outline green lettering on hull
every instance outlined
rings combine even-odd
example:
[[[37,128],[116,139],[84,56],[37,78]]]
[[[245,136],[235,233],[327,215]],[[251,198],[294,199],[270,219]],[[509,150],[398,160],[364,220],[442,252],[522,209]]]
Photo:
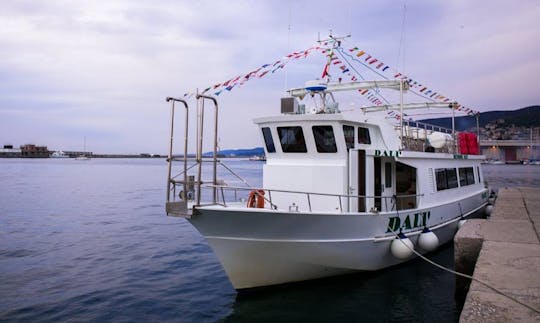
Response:
[[[430,210],[425,212],[421,212],[412,214],[408,214],[403,216],[397,217],[390,217],[389,219],[386,233],[393,232],[397,232],[401,229],[404,230],[408,230],[417,228],[421,228],[427,226],[430,215]]]

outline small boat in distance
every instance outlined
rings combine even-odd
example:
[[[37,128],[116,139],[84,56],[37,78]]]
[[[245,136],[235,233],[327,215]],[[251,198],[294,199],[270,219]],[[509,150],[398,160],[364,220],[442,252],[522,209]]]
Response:
[[[90,160],[90,158],[86,152],[86,137],[84,137],[83,152],[74,159],[79,161],[86,160]]]
[[[266,156],[264,155],[255,155],[257,156],[253,156],[248,159],[251,161],[266,161]]]
[[[69,158],[71,157],[64,152],[60,150],[61,151],[56,151],[51,154],[50,157],[51,158]]]
[[[82,154],[80,155],[76,157],[75,156],[75,160],[90,160],[90,157],[89,157],[85,155]]]

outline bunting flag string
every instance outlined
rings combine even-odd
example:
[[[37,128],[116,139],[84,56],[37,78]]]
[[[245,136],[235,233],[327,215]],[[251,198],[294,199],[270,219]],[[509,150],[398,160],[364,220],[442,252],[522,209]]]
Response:
[[[330,68],[333,66],[340,69],[337,72],[341,81],[341,75],[345,75],[352,81],[357,81],[359,78],[363,80],[362,76],[355,68],[352,62],[362,65],[373,72],[386,79],[400,79],[408,82],[410,90],[418,95],[430,100],[449,103],[455,101],[450,98],[431,88],[393,69],[381,60],[371,55],[358,47],[351,48],[346,51],[340,47],[329,48],[329,43],[323,43],[301,51],[295,51],[271,63],[264,64],[257,68],[247,73],[238,75],[227,80],[207,87],[199,93],[204,94],[210,93],[218,97],[223,91],[230,92],[235,88],[243,86],[247,82],[254,79],[259,79],[283,69],[291,62],[302,58],[306,58],[314,51],[320,52],[328,58],[328,62],[325,65],[322,74],[322,78],[330,77]],[[377,91],[364,89],[357,91],[374,105],[382,105],[388,101]],[[460,104],[456,104],[455,109],[471,115],[479,113],[471,109]],[[196,94],[196,90],[185,92],[183,97],[187,99],[192,97]],[[401,117],[398,112],[390,111],[387,114],[399,120]],[[340,58],[336,53],[340,54]]]
[[[318,46],[313,46],[305,50],[292,52],[284,57],[272,63],[264,64],[256,69],[245,74],[238,75],[224,82],[213,85],[205,88],[201,93],[202,94],[212,93],[214,95],[219,96],[224,91],[231,91],[236,87],[240,87],[249,81],[255,78],[262,78],[269,74],[272,74],[283,68],[292,61],[302,58],[306,58],[312,51],[321,49],[321,46],[317,45]],[[196,93],[196,89],[183,94],[183,97],[187,99],[193,97]]]
[[[409,84],[410,89],[417,94],[422,96],[425,98],[441,102],[449,103],[455,101],[444,95],[397,71],[391,69],[390,66],[357,47],[353,47],[348,50],[353,60],[368,68],[372,71],[380,75],[383,74],[385,78],[390,79],[390,78],[406,80]],[[457,103],[455,109],[466,113],[469,115],[475,115],[479,112]],[[358,60],[363,58],[363,62]]]
[[[378,105],[383,105],[381,98],[384,99],[378,92],[366,89],[357,91],[362,95],[369,101],[373,104]],[[346,73],[349,78],[353,81],[357,81],[359,79],[355,75],[351,73],[349,67],[354,70],[361,78],[361,74],[357,72],[351,64],[345,64],[341,62],[344,61],[348,63],[344,57],[342,57],[342,60],[338,60],[341,64],[339,67],[342,73]],[[357,47],[348,50],[351,52],[359,49]],[[338,49],[335,51],[343,55],[343,52]]]

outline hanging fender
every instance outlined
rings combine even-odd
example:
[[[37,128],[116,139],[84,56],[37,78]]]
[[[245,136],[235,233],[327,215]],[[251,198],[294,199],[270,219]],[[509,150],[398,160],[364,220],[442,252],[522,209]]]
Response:
[[[250,208],[264,208],[265,204],[265,198],[264,200],[265,191],[263,190],[253,190],[251,191],[250,191],[247,203],[247,207]]]

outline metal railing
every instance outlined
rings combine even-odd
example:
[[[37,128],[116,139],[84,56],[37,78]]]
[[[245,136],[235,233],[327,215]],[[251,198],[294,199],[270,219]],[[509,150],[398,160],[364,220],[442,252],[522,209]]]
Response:
[[[239,181],[245,185],[244,190],[253,190],[252,186],[242,177],[239,175],[232,169],[218,159],[214,160],[213,158],[206,160],[203,158],[199,159],[191,157],[186,158],[186,163],[193,162],[191,165],[183,167],[184,169],[175,175],[169,177],[169,181],[172,185],[170,186],[168,195],[172,194],[173,198],[179,197],[180,199],[193,201],[197,201],[196,205],[200,205],[201,201],[198,195],[202,197],[202,193],[194,190],[199,183],[202,189],[206,189],[213,188],[212,196],[212,203],[217,203],[217,191],[223,181],[217,179],[217,175],[211,179],[203,179],[205,178],[196,179],[194,175],[189,175],[188,172],[194,168],[206,163],[212,164],[213,167],[216,162],[216,168],[215,172],[217,173],[217,166],[221,166],[230,174]],[[185,188],[177,196],[176,187],[179,186]],[[173,158],[173,161],[178,161],[178,158]],[[216,192],[216,196],[214,198],[214,191]]]
[[[218,143],[218,103],[215,97],[198,94],[196,96],[197,101],[195,139],[196,151],[193,158],[188,156],[189,128],[189,107],[186,101],[182,99],[167,97],[166,101],[171,103],[171,113],[170,136],[168,159],[168,167],[166,209],[167,214],[190,217],[192,212],[188,207],[188,203],[194,203],[196,206],[201,205],[201,190],[202,186],[211,183],[213,188],[212,191],[212,203],[217,203],[217,188],[218,183],[217,174],[217,169],[218,165],[222,166],[247,186],[251,186],[231,169],[219,161],[217,157]],[[185,107],[184,123],[183,154],[181,158],[173,155],[174,128],[175,118],[175,102],[181,102]],[[205,159],[203,151],[203,138],[205,138],[205,101],[212,101],[214,110],[213,127],[212,157]],[[212,164],[212,180],[203,179],[202,169],[204,164],[208,162]],[[183,169],[176,175],[172,174],[173,162],[179,162],[183,163]],[[196,168],[194,172],[188,173],[192,168]],[[177,188],[182,189],[177,196]]]
[[[248,192],[253,192],[259,197],[264,199],[267,203],[265,203],[265,209],[278,210],[286,210],[294,212],[299,212],[303,211],[298,208],[301,204],[300,202],[305,202],[307,206],[306,212],[314,212],[313,203],[319,197],[332,197],[337,199],[336,205],[339,205],[339,213],[343,213],[352,212],[344,210],[344,200],[346,204],[352,199],[379,199],[384,202],[385,211],[395,211],[397,207],[402,206],[397,210],[412,209],[417,208],[419,204],[419,200],[425,194],[413,194],[385,196],[352,195],[323,193],[299,191],[270,189],[254,188],[239,187],[223,185],[203,185],[202,187],[206,189],[217,189],[220,193],[220,200],[215,203],[204,204],[207,205],[219,205],[227,207],[232,203],[226,199],[226,191],[233,191],[233,202],[245,202],[243,198],[237,196],[246,197]],[[298,204],[294,203],[285,206],[281,205],[277,205],[272,197],[273,193],[296,195],[304,196],[303,200],[298,200]],[[394,201],[401,202],[412,199],[414,199],[413,207],[407,208],[403,208],[403,203],[394,203]],[[374,213],[382,211],[373,207],[368,211]],[[244,194],[239,194],[239,192],[247,192]],[[261,190],[264,194],[259,193]],[[377,204],[374,201],[373,205]]]
[[[396,130],[403,134],[402,145],[405,150],[414,151],[426,151],[426,149],[429,145],[428,136],[434,132],[438,132],[450,135],[454,138],[454,131],[451,129],[426,123],[415,121],[406,121],[404,120],[402,124],[396,127]],[[453,153],[457,151],[456,144],[456,140],[452,139],[442,147],[436,150],[439,152]]]

